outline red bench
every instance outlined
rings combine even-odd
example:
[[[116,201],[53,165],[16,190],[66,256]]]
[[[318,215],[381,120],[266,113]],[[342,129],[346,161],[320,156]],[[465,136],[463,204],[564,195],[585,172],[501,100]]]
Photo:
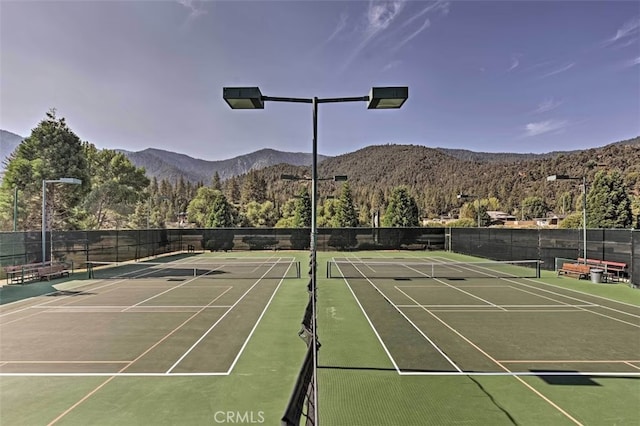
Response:
[[[623,262],[619,262],[587,258],[586,261],[587,264],[593,266],[603,269],[605,273],[612,277],[615,275],[616,278],[619,278],[627,274],[627,264]],[[583,262],[586,260],[583,258],[578,258],[578,262]]]
[[[590,272],[591,268],[589,265],[576,263],[563,263],[562,267],[557,270],[558,275],[565,275],[574,276],[580,279],[585,278],[586,280],[590,276]]]

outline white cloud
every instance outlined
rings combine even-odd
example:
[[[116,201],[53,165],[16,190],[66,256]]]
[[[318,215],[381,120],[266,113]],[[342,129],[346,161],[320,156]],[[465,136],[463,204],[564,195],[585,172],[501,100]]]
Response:
[[[407,0],[379,1],[370,0],[362,16],[362,23],[359,31],[360,39],[352,50],[343,64],[343,72],[357,58],[360,53],[374,43],[384,45],[384,51],[395,51],[415,38],[431,26],[431,20],[423,15],[431,12],[438,12],[442,15],[448,15],[450,6],[450,1],[439,0],[431,3],[414,13],[413,11],[400,17],[408,3],[414,5],[420,3]],[[415,20],[419,20],[423,23],[418,27]],[[414,29],[410,32],[408,27],[413,24]]]
[[[327,39],[324,43],[327,43],[331,41],[346,28],[347,20],[348,20],[348,16],[347,14],[343,12],[340,16],[337,24],[336,27],[333,32]]]
[[[515,56],[512,56],[512,60],[511,65],[507,71],[508,72],[512,71],[513,70],[519,66],[519,60],[517,55],[513,55]]]
[[[640,17],[636,17],[623,24],[623,25],[610,40],[612,42],[637,34],[640,30]]]
[[[640,65],[640,56],[638,57],[637,57],[628,61],[627,60],[626,66],[628,67],[632,67],[638,65]]]
[[[560,130],[568,125],[567,121],[563,120],[547,120],[545,121],[529,123],[525,126],[525,131],[524,136],[530,137],[535,136],[554,131]]]
[[[561,73],[566,71],[570,69],[576,65],[572,62],[565,65],[560,68],[553,70],[542,75],[538,78],[544,78]]]
[[[384,72],[397,67],[401,65],[402,61],[400,60],[394,60],[386,65],[382,70]]]
[[[563,102],[561,101],[556,100],[553,98],[549,98],[538,104],[538,107],[532,112],[537,113],[541,113],[550,111],[555,109],[560,106]]]
[[[410,34],[401,41],[396,47],[397,50],[399,48],[414,38],[429,27],[430,27],[431,23],[429,19],[427,18],[426,17],[425,21],[422,26],[412,33]]]
[[[378,2],[370,1],[367,13],[367,27],[365,32],[373,35],[388,28],[394,20],[400,13],[404,7],[405,3],[406,2],[397,0],[395,1],[390,1]]]
[[[363,38],[352,52],[345,62],[344,67],[345,69],[367,45],[377,36],[388,28],[401,12],[406,2],[397,0],[391,1],[378,2],[370,1],[365,16],[365,26]]]
[[[204,9],[198,6],[199,1],[193,0],[175,0],[180,4],[190,10],[190,13],[187,20],[192,20],[198,17],[207,13]]]
[[[640,16],[637,16],[624,23],[616,32],[613,36],[600,43],[602,47],[611,46],[614,48],[621,48],[640,43]]]

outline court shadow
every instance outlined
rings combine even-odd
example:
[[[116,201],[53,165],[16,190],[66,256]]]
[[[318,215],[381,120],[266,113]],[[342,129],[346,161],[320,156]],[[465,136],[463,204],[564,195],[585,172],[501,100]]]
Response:
[[[396,368],[386,367],[373,367],[351,366],[324,366],[318,365],[318,369],[348,370],[359,371],[386,371],[397,372]],[[415,369],[409,369],[401,368],[400,371],[404,373],[431,373],[454,372],[451,370],[437,370]]]
[[[60,290],[49,294],[44,295],[47,297],[58,297],[62,296],[67,297],[74,296],[72,297],[79,296],[87,296],[94,295],[97,293],[81,291],[64,290]]]
[[[552,385],[581,386],[601,386],[600,384],[591,379],[593,378],[587,374],[579,374],[579,371],[569,370],[555,370],[551,371],[547,370],[529,370],[533,373],[542,373],[536,376],[546,383]],[[566,375],[562,373],[567,373]]]

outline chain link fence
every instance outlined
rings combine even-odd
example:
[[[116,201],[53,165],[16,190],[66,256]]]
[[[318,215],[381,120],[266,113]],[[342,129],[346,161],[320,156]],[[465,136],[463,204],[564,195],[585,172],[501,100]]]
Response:
[[[584,257],[582,229],[527,229],[479,228],[319,228],[317,236],[317,249],[322,251],[381,250],[447,250],[494,260],[513,260],[536,259],[542,260],[544,269],[553,270],[556,258],[576,259]],[[141,259],[178,251],[197,251],[304,250],[310,247],[310,228],[238,228],[182,229],[167,229],[90,231],[47,231],[44,258],[73,264],[77,268],[82,268],[90,261],[107,261],[118,262]],[[627,263],[631,283],[640,286],[640,230],[590,229],[587,233],[587,258]],[[0,266],[36,263],[43,261],[41,232],[1,232],[0,237]]]

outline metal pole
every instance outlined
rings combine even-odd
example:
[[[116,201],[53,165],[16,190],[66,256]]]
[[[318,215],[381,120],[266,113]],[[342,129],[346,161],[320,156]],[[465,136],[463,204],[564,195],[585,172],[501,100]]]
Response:
[[[587,195],[586,176],[583,176],[583,246],[583,253],[584,263],[587,264],[587,201],[586,199]]]
[[[14,189],[14,213],[13,228],[13,232],[17,232],[17,226],[18,206],[18,188],[17,185]]]
[[[311,193],[312,201],[311,224],[311,248],[313,256],[315,257],[317,245],[316,243],[317,233],[317,183],[318,179],[317,168],[317,154],[318,110],[318,98],[314,97],[312,101],[313,107],[313,130],[312,153],[312,195]]]
[[[43,180],[42,183],[42,226],[41,224],[42,232],[41,238],[42,248],[42,263],[44,264],[46,261],[46,180]]]
[[[478,197],[476,197],[478,205],[478,209],[477,207],[478,213],[478,227],[479,229],[481,225],[480,224],[481,219],[479,218],[481,217],[480,212],[480,198]]]
[[[317,159],[318,155],[317,150],[318,122],[318,98],[314,97],[312,102],[313,110],[313,131],[312,154],[312,196],[311,239],[312,261],[311,275],[312,287],[312,322],[313,332],[312,336],[313,354],[313,384],[314,390],[313,394],[314,416],[314,425],[318,425],[318,399],[317,376],[317,357],[318,353],[317,340],[317,308],[316,304],[317,284],[316,278],[317,260],[317,184],[318,180],[317,167]]]

